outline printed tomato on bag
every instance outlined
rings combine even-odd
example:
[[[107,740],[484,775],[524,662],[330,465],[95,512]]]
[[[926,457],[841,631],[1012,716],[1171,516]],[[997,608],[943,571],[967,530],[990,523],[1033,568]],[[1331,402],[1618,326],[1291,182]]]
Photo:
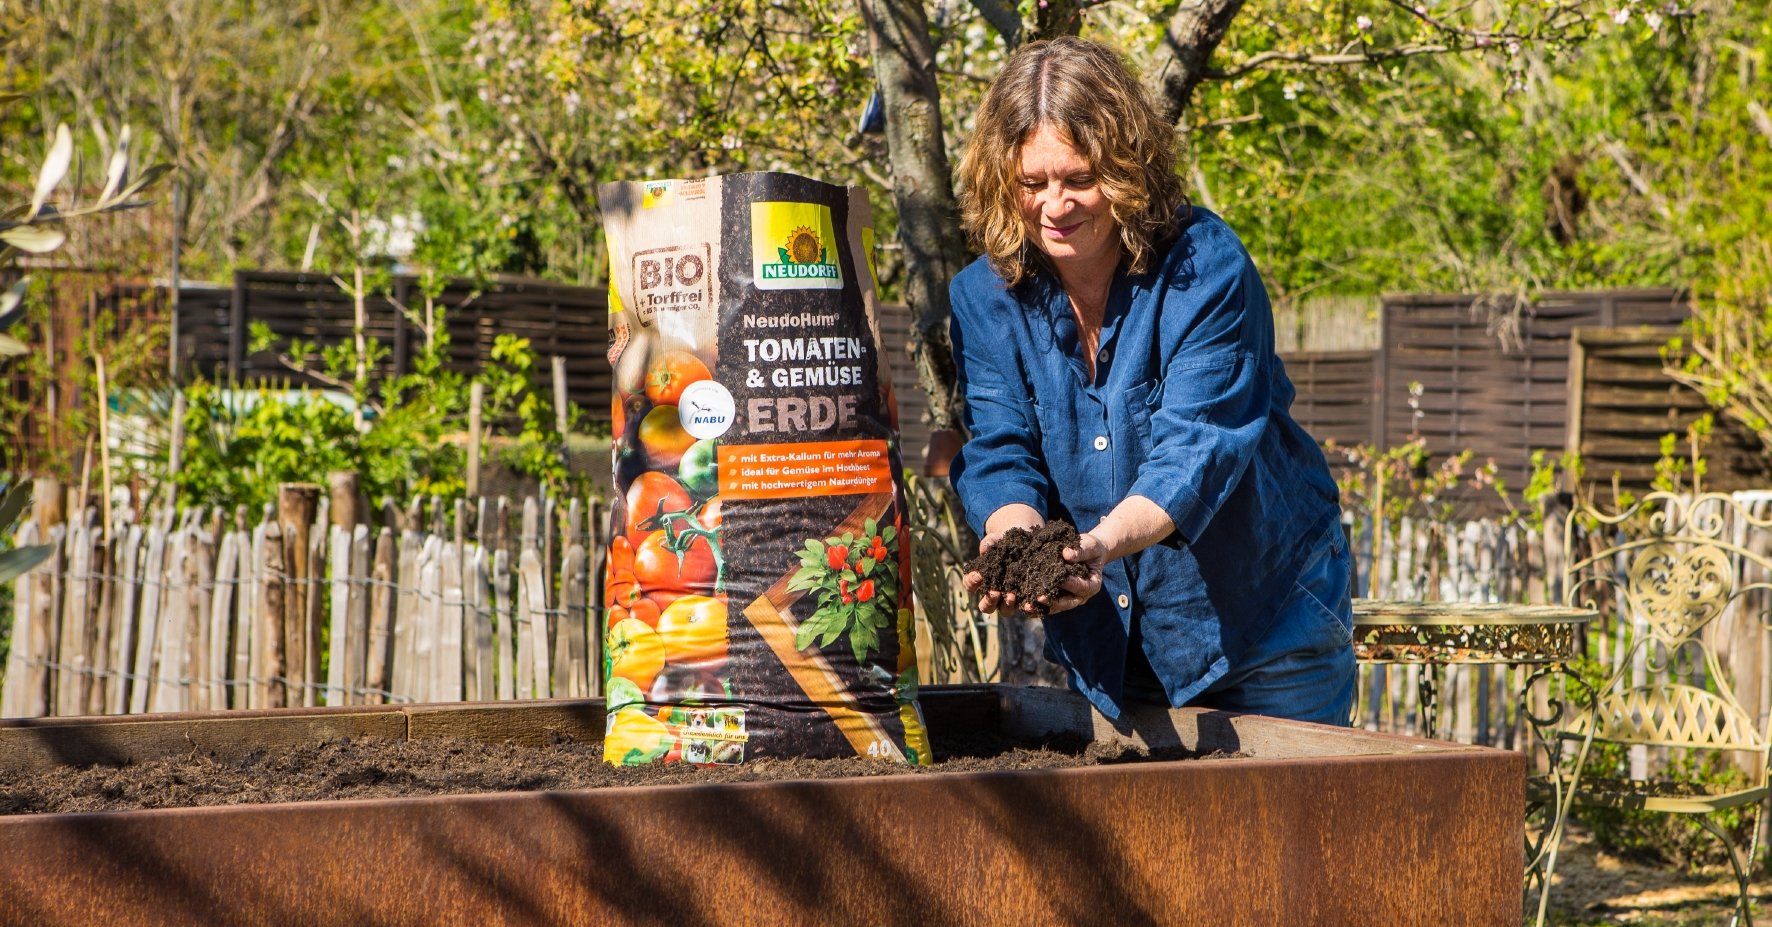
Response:
[[[605,587],[606,758],[610,763],[740,763],[753,758],[867,756],[916,764],[932,761],[917,702],[901,460],[896,415],[876,314],[870,213],[864,192],[783,173],[757,173],[700,179],[608,184],[599,189],[611,259],[610,318],[616,500]]]

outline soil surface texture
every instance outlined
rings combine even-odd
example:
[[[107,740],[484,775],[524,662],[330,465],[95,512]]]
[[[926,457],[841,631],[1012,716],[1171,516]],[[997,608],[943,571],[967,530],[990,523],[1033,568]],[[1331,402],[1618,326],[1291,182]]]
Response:
[[[603,763],[601,743],[587,744],[566,740],[541,748],[455,738],[410,742],[367,739],[342,740],[255,752],[235,762],[198,754],[119,767],[99,766],[19,777],[0,776],[0,814],[84,812],[322,800],[612,787],[1070,767],[1161,759],[1214,759],[1243,755],[1223,753],[1202,756],[1184,751],[1145,752],[1130,748],[1105,748],[1072,738],[1018,744],[996,736],[970,736],[935,742],[938,761],[931,767],[911,767],[859,757],[839,759],[760,759],[735,766],[694,766],[682,763],[619,768]]]
[[[1011,528],[985,552],[965,565],[966,572],[977,571],[983,575],[983,588],[1013,594],[1018,608],[1025,603],[1042,615],[1047,610],[1037,601],[1042,595],[1054,599],[1064,594],[1062,583],[1066,577],[1087,578],[1088,567],[1064,560],[1063,549],[1079,544],[1079,534],[1072,524],[1062,521],[1049,521],[1034,532],[1019,528]]]

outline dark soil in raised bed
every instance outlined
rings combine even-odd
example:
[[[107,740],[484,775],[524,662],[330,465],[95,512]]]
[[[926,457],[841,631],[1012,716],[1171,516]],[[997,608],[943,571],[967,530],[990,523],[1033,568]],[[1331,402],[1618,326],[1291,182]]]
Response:
[[[1000,591],[1014,595],[1017,609],[1028,603],[1036,612],[1044,614],[1045,608],[1037,601],[1042,596],[1056,598],[1064,594],[1062,583],[1068,577],[1086,578],[1090,573],[1084,564],[1067,562],[1063,556],[1064,548],[1078,546],[1079,534],[1071,523],[1055,520],[1046,523],[1033,532],[1020,528],[1009,529],[985,552],[964,566],[967,572],[978,571],[983,577],[983,589]]]
[[[385,798],[424,795],[819,778],[916,773],[1059,768],[1158,759],[1220,758],[1243,755],[1218,753],[1204,757],[1185,751],[1144,752],[1128,748],[1104,749],[1074,737],[1038,743],[1013,743],[995,735],[936,739],[937,764],[920,768],[864,759],[761,759],[740,765],[702,767],[680,764],[617,768],[603,763],[601,745],[565,740],[542,748],[456,739],[407,742],[369,739],[336,741],[256,752],[235,762],[198,754],[119,767],[101,766],[0,779],[0,814],[82,812],[340,799]]]

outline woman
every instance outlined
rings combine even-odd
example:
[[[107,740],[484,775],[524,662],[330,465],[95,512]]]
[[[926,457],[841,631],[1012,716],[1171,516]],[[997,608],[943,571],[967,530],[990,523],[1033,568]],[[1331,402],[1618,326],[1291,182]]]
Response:
[[[1029,44],[1015,53],[987,94],[960,169],[963,221],[981,257],[952,281],[952,335],[971,437],[951,470],[962,502],[987,548],[1007,530],[1064,518],[1084,532],[1066,558],[1089,566],[1089,578],[1066,581],[1066,594],[1046,603],[1047,654],[1067,670],[1071,684],[1112,719],[1131,701],[1200,706],[1347,725],[1353,690],[1348,557],[1334,483],[1319,447],[1287,414],[1295,393],[1273,348],[1271,308],[1259,275],[1239,240],[1216,214],[1188,204],[1175,171],[1174,135],[1117,54],[1094,42],[1064,38]],[[984,610],[1038,608],[983,585],[976,571],[965,578]]]

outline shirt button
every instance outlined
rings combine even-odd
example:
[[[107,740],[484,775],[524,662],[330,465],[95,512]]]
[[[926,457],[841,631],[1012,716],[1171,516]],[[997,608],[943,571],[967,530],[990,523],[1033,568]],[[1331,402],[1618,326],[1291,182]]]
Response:
[[[1099,364],[1108,362],[1111,356],[1111,351],[1107,348],[1104,347],[1099,350],[1097,359]]]
[[[1093,445],[1096,450],[1106,450],[1109,444],[1107,436],[1097,436],[1094,440]]]
[[[1129,596],[1122,594],[1117,597],[1116,601],[1119,607],[1123,609],[1129,607]]]

